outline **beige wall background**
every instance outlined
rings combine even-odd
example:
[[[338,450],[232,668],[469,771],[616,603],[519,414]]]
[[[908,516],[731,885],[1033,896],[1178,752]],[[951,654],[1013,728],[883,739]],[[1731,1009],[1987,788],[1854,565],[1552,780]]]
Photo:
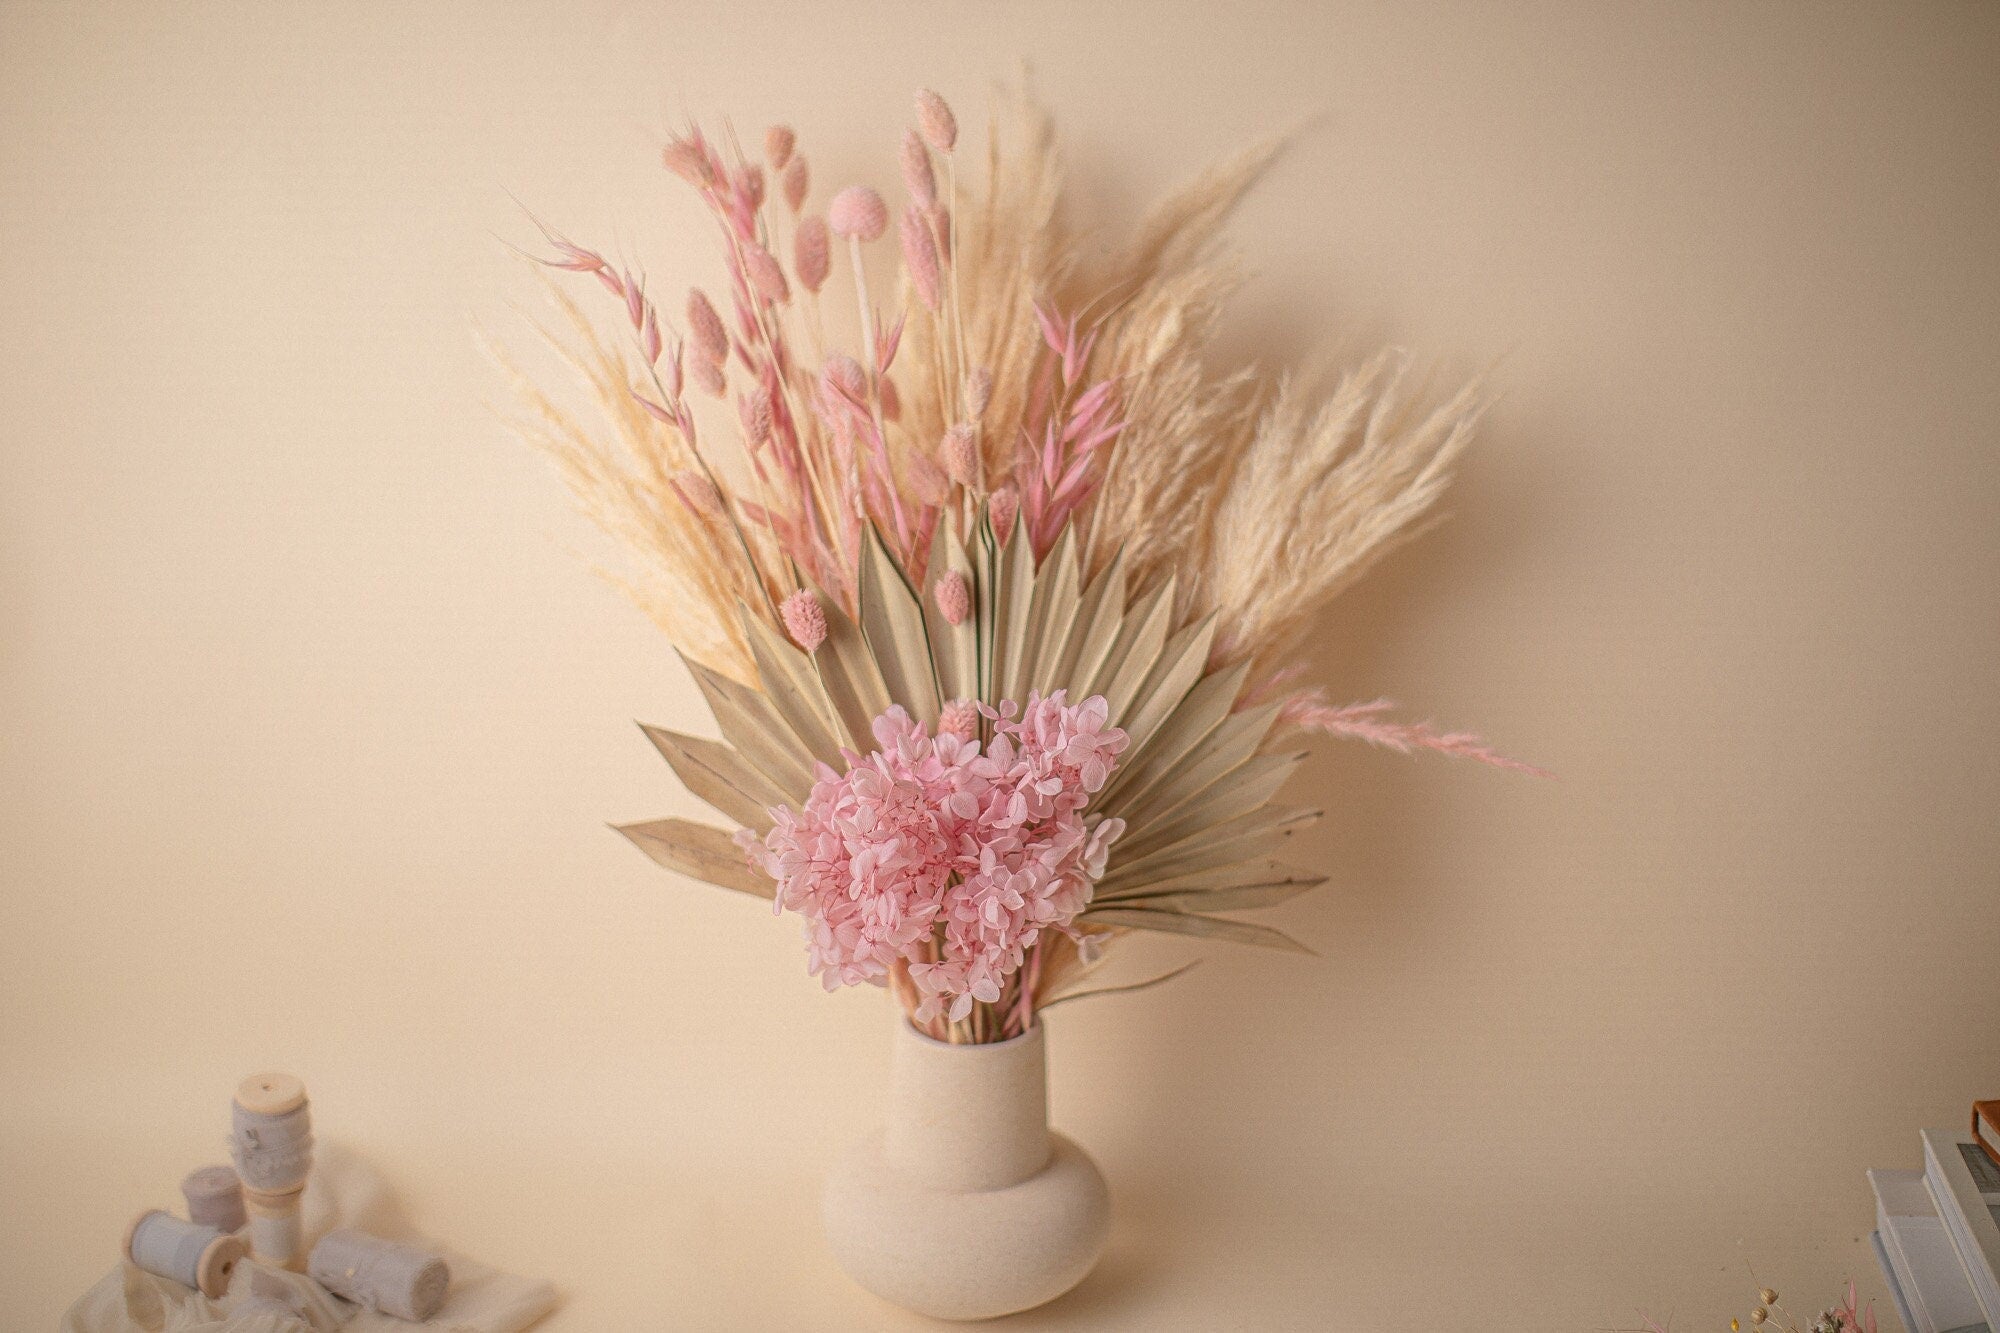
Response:
[[[510,438],[473,327],[511,328],[533,282],[500,242],[531,238],[510,193],[571,232],[633,253],[667,292],[717,273],[709,234],[654,162],[662,131],[686,113],[798,125],[821,185],[894,180],[892,145],[917,85],[938,86],[971,124],[1023,56],[1068,137],[1081,215],[1116,227],[1167,186],[1266,131],[1307,125],[1236,229],[1255,271],[1223,355],[1288,364],[1328,346],[1395,340],[1467,368],[1497,361],[1503,394],[1442,531],[1396,557],[1327,620],[1314,669],[1337,697],[1392,696],[1561,772],[1554,784],[1350,747],[1327,749],[1303,778],[1332,812],[1306,849],[1336,883],[1273,918],[1320,948],[1317,962],[1224,949],[1165,991],[1074,1007],[1052,1019],[1055,1118],[1100,1157],[1119,1200],[1112,1254],[1083,1288],[1022,1327],[1592,1330],[1747,1315],[1752,1277],[1811,1304],[1852,1275],[1879,1300],[1865,1167],[1918,1164],[1917,1133],[2000,1091],[2000,701],[1993,686],[2000,565],[2000,11],[1987,4],[1316,5],[0,4],[0,780],[0,1326],[39,1329],[109,1265],[125,1220],[219,1151],[229,1089],[260,1066],[297,1070],[314,1090],[320,1128],[380,1163],[422,1227],[568,1291],[550,1330],[910,1326],[842,1281],[818,1248],[816,1172],[875,1116],[891,1016],[877,993],[818,994],[791,924],[656,871],[603,824],[695,809],[630,724],[708,725],[661,637],[587,571],[595,542],[544,465]],[[1133,948],[1130,975],[1191,950]]]

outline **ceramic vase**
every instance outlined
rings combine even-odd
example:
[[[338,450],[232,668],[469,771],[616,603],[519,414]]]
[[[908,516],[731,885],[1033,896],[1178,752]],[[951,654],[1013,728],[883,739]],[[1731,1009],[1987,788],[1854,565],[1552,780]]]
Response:
[[[858,1284],[894,1304],[934,1317],[958,1320],[990,1318],[1039,1306],[1071,1289],[1087,1275],[1102,1252],[1109,1226],[1109,1194],[1101,1173],[1082,1148],[1048,1128],[1045,1039],[1040,1023],[1021,1036],[1000,1043],[953,1045],[924,1036],[898,1017],[886,1125],[850,1150],[829,1175],[823,1201],[825,1232],[834,1259]]]

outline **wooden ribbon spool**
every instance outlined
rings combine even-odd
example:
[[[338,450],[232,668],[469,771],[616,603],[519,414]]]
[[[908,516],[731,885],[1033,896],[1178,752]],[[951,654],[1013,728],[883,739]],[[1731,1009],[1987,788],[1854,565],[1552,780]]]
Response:
[[[231,1151],[248,1215],[251,1251],[259,1262],[296,1271],[303,1269],[305,1259],[299,1205],[312,1165],[310,1107],[302,1081],[285,1073],[262,1073],[247,1078],[238,1086],[232,1109]]]
[[[204,1296],[217,1299],[228,1291],[231,1272],[246,1253],[245,1242],[237,1236],[225,1234],[214,1227],[186,1221],[156,1208],[138,1215],[127,1229],[121,1246],[126,1258],[144,1271],[198,1290]]]

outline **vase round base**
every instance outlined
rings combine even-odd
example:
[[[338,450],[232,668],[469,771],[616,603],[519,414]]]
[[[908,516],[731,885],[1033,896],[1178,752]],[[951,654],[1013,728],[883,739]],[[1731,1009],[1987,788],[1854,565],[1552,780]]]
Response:
[[[829,1248],[840,1267],[861,1286],[889,1302],[932,1317],[953,1320],[986,1319],[1030,1309],[1057,1298],[1081,1282],[1099,1260],[1109,1232],[1110,1198],[1105,1179],[1089,1156],[1069,1138],[1051,1132],[1047,1164],[1026,1179],[1001,1188],[978,1190],[940,1189],[896,1171],[877,1132],[854,1146],[830,1173],[823,1198],[823,1216]]]

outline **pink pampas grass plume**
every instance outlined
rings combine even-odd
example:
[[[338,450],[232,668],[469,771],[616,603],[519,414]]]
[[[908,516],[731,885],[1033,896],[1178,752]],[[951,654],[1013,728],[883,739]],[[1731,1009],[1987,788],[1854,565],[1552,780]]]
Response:
[[[906,269],[918,298],[927,310],[936,311],[940,301],[940,281],[938,256],[926,217],[915,209],[904,209],[899,227],[902,252]]]
[[[744,264],[753,287],[761,298],[773,304],[782,304],[788,301],[790,296],[789,286],[781,267],[769,251],[758,245],[746,245],[743,251]]]
[[[800,220],[794,239],[794,266],[800,285],[810,293],[817,294],[830,273],[830,239],[825,221],[817,215],[809,215]]]
[[[1020,508],[1020,498],[1017,490],[1011,483],[996,489],[989,498],[989,516],[996,535],[1003,544],[1013,530]]]
[[[702,473],[693,469],[684,469],[674,474],[670,483],[676,494],[690,511],[705,518],[720,518],[724,512],[723,502],[717,487]]]
[[[835,195],[828,209],[828,219],[833,232],[840,237],[871,241],[880,237],[887,227],[887,209],[877,191],[865,186],[850,186]]]
[[[979,460],[974,431],[970,425],[960,424],[947,431],[940,446],[940,456],[945,471],[951,480],[962,486],[971,487],[977,483]]]
[[[958,131],[956,119],[948,105],[940,95],[929,89],[919,90],[915,97],[915,112],[919,128],[928,144],[939,153],[948,154],[953,151]]]
[[[729,349],[729,340],[724,323],[709,299],[698,287],[690,290],[686,306],[686,315],[693,349],[698,359],[720,364],[727,360]]]
[[[815,652],[827,639],[828,627],[823,607],[812,592],[802,588],[789,595],[781,604],[780,613],[787,632],[796,644],[809,654]]]
[[[795,154],[784,168],[782,183],[783,194],[788,207],[796,215],[802,208],[809,189],[809,169],[804,154]]]
[[[912,199],[923,209],[929,209],[937,204],[937,189],[929,154],[923,141],[915,130],[906,130],[901,141],[899,156],[903,180]]]
[[[1500,755],[1473,733],[1440,733],[1426,723],[1399,722],[1383,715],[1396,706],[1386,698],[1338,707],[1327,705],[1318,691],[1305,691],[1291,697],[1280,710],[1281,719],[1307,729],[1360,740],[1407,754],[1422,749],[1470,759],[1496,767],[1539,777],[1551,777],[1549,771]]]
[[[933,597],[939,612],[948,624],[955,627],[964,623],[971,610],[970,588],[964,576],[959,571],[950,571],[938,579],[933,590]]]
[[[769,128],[766,132],[764,143],[766,158],[773,172],[783,172],[792,156],[796,143],[795,133],[789,126],[777,125]]]

